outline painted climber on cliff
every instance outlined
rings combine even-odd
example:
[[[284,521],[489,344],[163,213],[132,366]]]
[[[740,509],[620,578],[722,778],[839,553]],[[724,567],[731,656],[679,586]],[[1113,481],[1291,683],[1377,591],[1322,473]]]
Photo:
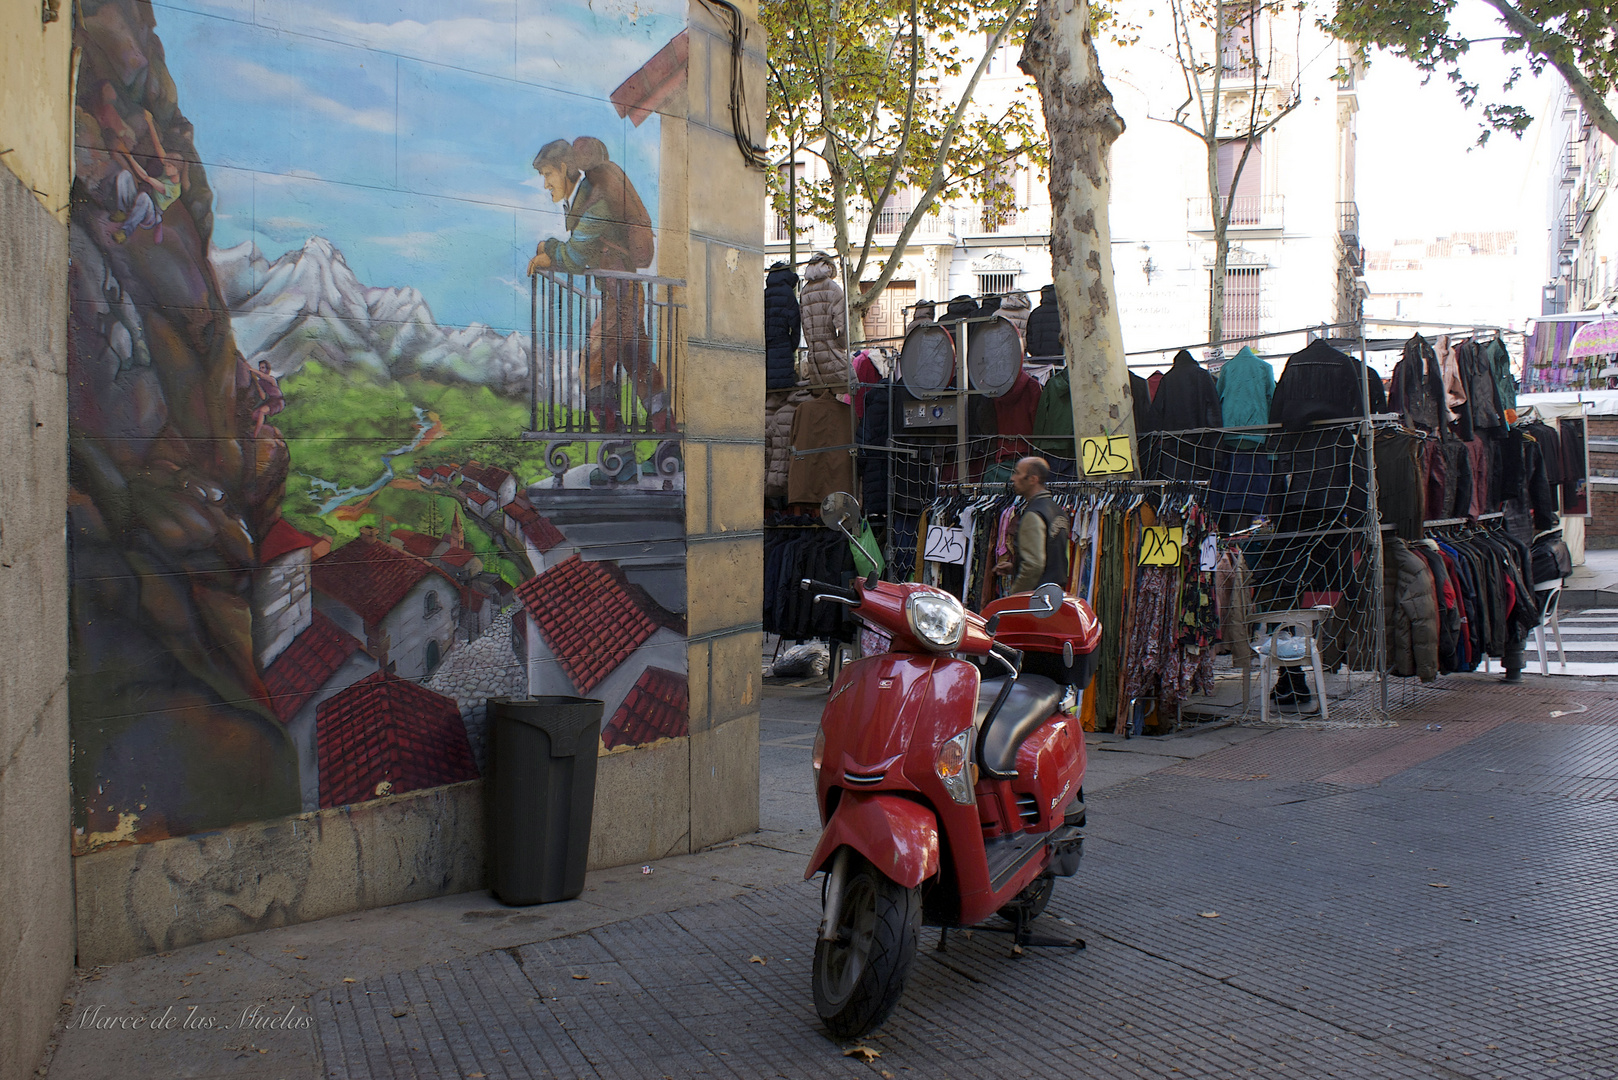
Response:
[[[553,201],[565,204],[568,239],[542,239],[527,267],[530,276],[545,269],[580,275],[599,271],[638,272],[652,263],[655,244],[650,218],[636,190],[620,166],[609,160],[605,143],[587,135],[571,142],[555,139],[541,148],[533,163]],[[644,324],[645,288],[639,281],[597,275],[594,284],[601,297],[600,311],[589,330],[589,360],[582,374],[587,405],[604,432],[620,431],[621,379],[628,377],[652,431],[663,432],[671,428],[670,401]]]

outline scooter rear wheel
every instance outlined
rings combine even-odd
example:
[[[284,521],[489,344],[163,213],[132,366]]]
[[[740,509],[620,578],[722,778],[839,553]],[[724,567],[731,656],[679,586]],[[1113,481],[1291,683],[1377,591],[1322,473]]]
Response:
[[[864,860],[856,858],[845,881],[834,941],[817,941],[812,978],[816,1009],[832,1037],[843,1039],[859,1037],[884,1022],[897,1004],[917,952],[921,907],[919,891],[893,882]]]

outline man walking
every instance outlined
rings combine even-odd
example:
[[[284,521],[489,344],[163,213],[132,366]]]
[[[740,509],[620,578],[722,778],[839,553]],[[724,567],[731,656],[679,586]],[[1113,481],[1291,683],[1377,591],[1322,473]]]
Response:
[[[588,135],[570,143],[559,138],[543,146],[532,162],[554,202],[565,203],[568,239],[549,238],[541,241],[527,267],[530,275],[546,269],[581,275],[599,271],[634,273],[651,264],[655,245],[649,215],[623,169],[609,160],[604,143]],[[586,403],[604,431],[620,431],[621,377],[627,376],[654,432],[670,429],[669,400],[643,323],[644,289],[641,282],[597,273],[594,281],[601,298],[600,312],[589,329],[588,360],[581,374]]]
[[[1049,463],[1041,457],[1031,456],[1019,460],[1010,482],[1015,492],[1026,500],[1017,529],[1017,557],[1015,573],[1008,589],[1009,593],[1027,592],[1045,583],[1056,583],[1065,591],[1068,586],[1068,545],[1070,524],[1067,516],[1045,487],[1050,475]],[[1001,574],[1011,573],[1012,567],[1009,557],[996,566]]]

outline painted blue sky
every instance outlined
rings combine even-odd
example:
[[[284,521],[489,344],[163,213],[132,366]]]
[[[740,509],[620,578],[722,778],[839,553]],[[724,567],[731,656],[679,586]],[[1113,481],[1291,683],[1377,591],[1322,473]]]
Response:
[[[637,128],[617,115],[607,96],[684,27],[684,4],[673,0],[458,0],[157,0],[157,30],[215,196],[214,244],[224,248],[251,239],[271,261],[317,234],[334,242],[363,284],[419,288],[441,326],[482,322],[503,330],[528,327],[528,288],[521,272],[539,237],[566,234],[560,215],[530,166],[537,149],[551,139],[593,135],[604,141],[656,220],[659,120],[654,115]]]

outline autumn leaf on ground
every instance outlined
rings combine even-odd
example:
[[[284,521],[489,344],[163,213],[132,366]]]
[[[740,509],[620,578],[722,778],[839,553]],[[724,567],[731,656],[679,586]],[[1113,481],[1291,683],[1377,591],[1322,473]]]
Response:
[[[588,974],[573,974],[571,977],[576,980],[585,980],[589,978]]]
[[[853,1047],[844,1051],[843,1056],[857,1057],[864,1061],[870,1061],[880,1057],[880,1052],[868,1047],[862,1045]]]
[[[1204,911],[1198,913],[1200,917],[1210,919],[1219,917],[1219,913],[1216,911]]]
[[[351,984],[356,982],[355,978],[346,977],[341,981],[346,984]]]
[[[1442,883],[1428,883],[1429,887],[1438,888],[1444,888],[1446,889],[1450,887],[1448,884]]]
[[[749,963],[767,964],[768,960],[769,959],[755,954],[749,957]]]

